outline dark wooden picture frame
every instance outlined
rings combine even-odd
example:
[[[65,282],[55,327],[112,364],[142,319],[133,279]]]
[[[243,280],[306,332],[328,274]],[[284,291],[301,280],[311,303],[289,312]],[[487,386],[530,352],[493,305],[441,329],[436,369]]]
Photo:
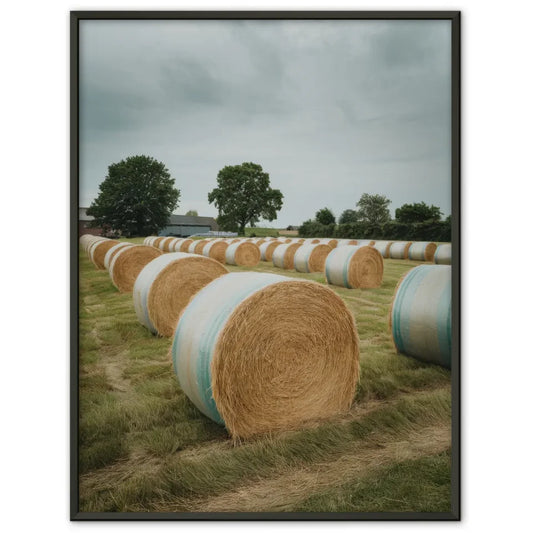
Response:
[[[461,249],[460,149],[461,145],[460,128],[460,91],[461,83],[460,42],[460,11],[231,11],[73,11],[70,15],[70,278],[70,355],[70,485],[70,520],[460,520],[461,425],[460,412],[461,384],[460,378],[461,270]],[[79,501],[79,486],[80,474],[78,465],[79,427],[79,250],[78,218],[79,198],[79,55],[79,24],[81,20],[170,20],[174,19],[251,20],[421,20],[449,20],[451,24],[451,160],[452,240],[454,247],[452,263],[452,354],[451,377],[452,396],[451,509],[450,513],[398,512],[269,512],[253,513],[239,512],[225,513],[111,512],[80,512]]]

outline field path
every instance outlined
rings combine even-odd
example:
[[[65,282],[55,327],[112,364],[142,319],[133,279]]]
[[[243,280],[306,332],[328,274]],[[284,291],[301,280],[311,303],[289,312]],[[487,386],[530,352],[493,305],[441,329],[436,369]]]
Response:
[[[290,511],[300,502],[312,495],[370,474],[372,470],[394,463],[442,452],[449,448],[451,443],[450,429],[448,425],[436,425],[408,433],[405,439],[385,442],[375,442],[371,445],[354,445],[353,449],[331,461],[311,464],[304,468],[293,470],[278,476],[243,485],[239,489],[208,499],[196,502],[191,511],[206,512],[220,512],[229,511],[247,512]]]

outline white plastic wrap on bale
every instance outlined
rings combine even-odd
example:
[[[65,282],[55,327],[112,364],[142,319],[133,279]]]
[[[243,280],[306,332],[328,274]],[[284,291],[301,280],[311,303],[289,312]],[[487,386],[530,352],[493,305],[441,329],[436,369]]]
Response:
[[[392,259],[405,259],[408,255],[408,249],[411,245],[411,242],[404,241],[392,242],[394,243],[390,246],[389,253],[389,257]]]
[[[275,249],[272,256],[272,261],[274,265],[275,266],[279,268],[284,268],[283,263],[285,261],[283,261],[285,253],[290,245],[290,244],[285,243],[278,246]]]
[[[171,252],[179,252],[181,244],[185,239],[181,238],[177,238],[172,244],[172,246],[170,249]]]
[[[374,240],[366,239],[359,240],[358,238],[357,243],[357,245],[360,246],[373,246],[375,242]]]
[[[353,255],[360,247],[359,245],[347,245],[345,246],[337,247],[329,254],[326,262],[325,273],[326,279],[328,283],[337,286],[351,288],[347,280],[346,271],[350,260]]]
[[[155,241],[156,236],[149,236],[145,238],[143,242],[144,245],[151,246],[153,241],[154,239]]]
[[[201,242],[203,241],[199,240],[195,240],[189,245],[188,250],[188,252],[189,254],[193,254],[197,253],[195,251],[196,246]]]
[[[388,258],[389,256],[390,246],[392,245],[393,241],[376,241],[374,245],[374,248],[379,251],[384,258]]]
[[[108,270],[109,270],[111,258],[116,251],[126,246],[132,246],[132,243],[125,242],[122,242],[118,243],[107,251],[105,256],[104,259],[104,267]]]
[[[421,265],[410,270],[398,285],[391,309],[390,320],[393,340],[398,351],[424,361],[440,364],[450,369],[451,363],[451,267],[446,265]]]
[[[118,257],[128,249],[135,246],[139,246],[137,245],[133,245],[129,246],[125,246],[120,248],[113,256],[109,264],[109,274],[114,286],[118,288],[117,284],[115,282],[113,275],[113,268],[115,264]]]
[[[162,270],[175,261],[189,257],[186,253],[176,252],[162,255],[149,262],[141,271],[135,282],[133,292],[133,301],[136,314],[139,321],[154,334],[159,333],[149,318],[148,304],[148,298],[151,286]]]
[[[452,243],[445,243],[447,244],[442,244],[438,246],[434,256],[434,260],[435,264],[450,265],[452,264]]]
[[[215,239],[211,241],[210,241],[206,244],[202,250],[202,255],[206,257],[209,257],[209,251],[213,245],[214,243],[219,241],[219,239]]]
[[[304,273],[310,273],[311,271],[309,264],[310,257],[314,250],[318,247],[325,246],[330,246],[326,243],[322,243],[308,244],[306,243],[296,250],[294,257],[294,267],[296,271]]]

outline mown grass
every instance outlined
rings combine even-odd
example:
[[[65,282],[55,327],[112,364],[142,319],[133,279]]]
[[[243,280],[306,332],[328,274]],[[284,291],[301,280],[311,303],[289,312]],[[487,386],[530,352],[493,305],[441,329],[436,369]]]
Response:
[[[356,317],[360,340],[361,378],[352,412],[347,416],[314,424],[301,430],[234,445],[224,429],[201,414],[181,391],[168,354],[172,340],[155,337],[137,322],[130,294],[120,295],[113,286],[106,271],[98,272],[82,253],[80,259],[80,447],[79,454],[81,511],[190,510],[195,502],[292,469],[330,459],[357,442],[367,446],[378,436],[395,440],[410,431],[433,424],[450,425],[450,376],[447,370],[396,354],[388,330],[388,311],[396,284],[401,275],[418,262],[386,260],[383,286],[375,290],[351,290],[333,287]],[[350,496],[363,481],[356,482],[309,499],[303,507],[318,511],[335,504],[339,510],[352,510]],[[377,483],[372,498],[364,500],[356,510],[372,510],[400,491],[387,466],[367,481]],[[437,496],[431,501],[422,497],[422,492],[411,492],[406,496],[405,507],[410,510],[449,508],[449,498]],[[306,278],[325,283],[323,275],[281,271],[263,262],[256,270]],[[420,487],[431,484],[421,473]],[[247,270],[239,267],[227,267],[232,271]],[[417,467],[413,466],[412,479],[416,479]]]

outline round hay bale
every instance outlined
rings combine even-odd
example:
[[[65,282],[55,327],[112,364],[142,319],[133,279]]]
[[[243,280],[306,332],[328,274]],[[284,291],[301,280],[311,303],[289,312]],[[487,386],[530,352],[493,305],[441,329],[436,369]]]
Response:
[[[377,288],[381,286],[383,278],[383,271],[384,265],[382,256],[375,248],[368,246],[359,246],[342,246],[331,251],[326,260],[325,270],[327,283],[334,285],[349,288]]]
[[[159,249],[160,249],[164,252],[169,252],[173,249],[173,245],[174,245],[177,238],[175,237],[169,237],[160,242]]]
[[[362,246],[374,246],[374,245],[376,241],[374,240],[365,239],[363,240],[358,240],[357,245]]]
[[[173,335],[180,314],[194,294],[206,285],[218,277],[228,273],[227,269],[219,263],[203,256],[191,255],[180,252],[174,252],[157,257],[145,265],[139,274],[134,284],[133,295],[134,306],[139,321],[152,332],[164,336],[169,337]]]
[[[108,251],[115,246],[116,246],[117,242],[113,240],[106,240],[104,241],[99,241],[92,249],[91,253],[92,257],[91,258],[96,267],[101,270],[105,270],[105,265],[104,263],[105,257]]]
[[[92,261],[92,252],[95,247],[100,243],[105,241],[109,239],[99,238],[91,241],[88,245],[86,250],[88,258]]]
[[[102,240],[102,238],[89,234],[85,234],[81,236],[79,240],[80,246],[86,253],[87,251],[89,246],[94,242],[98,240]]]
[[[447,265],[421,265],[408,271],[398,284],[390,310],[389,321],[393,341],[398,352],[406,354],[421,360],[451,368],[451,267]]]
[[[162,255],[162,251],[153,247],[141,245],[125,246],[118,250],[115,254],[110,263],[109,271],[111,279],[116,288],[122,293],[131,292],[133,288],[136,278],[145,265],[158,256]]]
[[[176,238],[175,240],[170,243],[169,248],[170,246],[169,251],[172,252],[180,251],[180,249],[181,243],[186,239],[182,238]]]
[[[329,245],[332,248],[334,248],[338,246],[338,241],[337,239],[325,238],[324,239],[320,239],[320,243]]]
[[[203,239],[203,240],[196,241],[197,243],[195,247],[195,251],[194,253],[201,255],[203,255],[203,250],[209,241],[207,239]]]
[[[185,253],[186,253],[190,245],[193,241],[192,239],[186,239],[188,238],[181,240],[180,242],[175,245],[175,251],[179,251]]]
[[[349,245],[357,245],[358,243],[358,241],[354,239],[339,239],[337,243],[337,247]]]
[[[152,241],[151,246],[152,246],[159,249],[159,245],[161,241],[167,238],[166,236],[158,236]]]
[[[271,240],[260,245],[261,261],[266,261],[270,262],[272,259],[273,251],[282,244],[279,241]]]
[[[382,256],[382,257],[387,258],[389,257],[390,248],[393,243],[393,241],[376,241],[374,245],[374,248],[380,252]]]
[[[239,272],[221,276],[199,291],[182,313],[177,326],[171,351],[175,369],[181,388],[200,411],[213,420],[224,425],[234,438],[244,438],[300,427],[307,421],[327,418],[348,411],[354,398],[359,374],[359,342],[354,319],[343,300],[330,289],[315,282],[256,272]]]
[[[314,239],[308,239],[309,243],[312,244],[320,243],[320,239],[316,238],[312,238]]]
[[[225,254],[225,262],[228,264],[233,265],[250,267],[257,266],[261,257],[261,253],[258,246],[251,242],[239,242],[230,244],[226,249]]]
[[[143,242],[144,245],[151,246],[153,242],[157,237],[158,236],[149,236],[145,238]]]
[[[413,242],[408,251],[408,256],[410,260],[425,261],[432,262],[437,246],[434,242]]]
[[[118,242],[120,243],[115,242],[114,246],[109,249],[106,253],[104,259],[104,268],[108,270],[109,270],[110,265],[111,261],[114,256],[118,251],[119,250],[125,246],[133,246],[133,243],[127,242]]]
[[[439,264],[450,265],[452,264],[452,247],[451,243],[445,243],[447,244],[442,244],[438,246],[434,255],[434,260],[435,264]]]
[[[287,244],[282,244],[274,249],[272,256],[272,260],[275,267],[286,269],[294,269],[294,256],[297,250],[304,245],[297,243],[289,243]]]
[[[296,250],[294,257],[294,266],[296,271],[309,273],[316,272],[324,272],[326,259],[332,249],[328,244],[316,243],[318,244],[305,244]]]
[[[410,242],[403,241],[399,241],[397,242],[393,242],[389,249],[389,257],[392,259],[408,259],[408,255],[409,249],[412,244],[411,240]]]
[[[223,264],[225,263],[225,253],[228,246],[227,242],[220,240],[214,240],[205,245],[202,250],[202,254],[207,257],[214,259]]]
[[[191,242],[187,250],[187,253],[191,254],[198,253],[195,251],[196,247],[203,241],[198,240],[193,240],[193,242]]]

